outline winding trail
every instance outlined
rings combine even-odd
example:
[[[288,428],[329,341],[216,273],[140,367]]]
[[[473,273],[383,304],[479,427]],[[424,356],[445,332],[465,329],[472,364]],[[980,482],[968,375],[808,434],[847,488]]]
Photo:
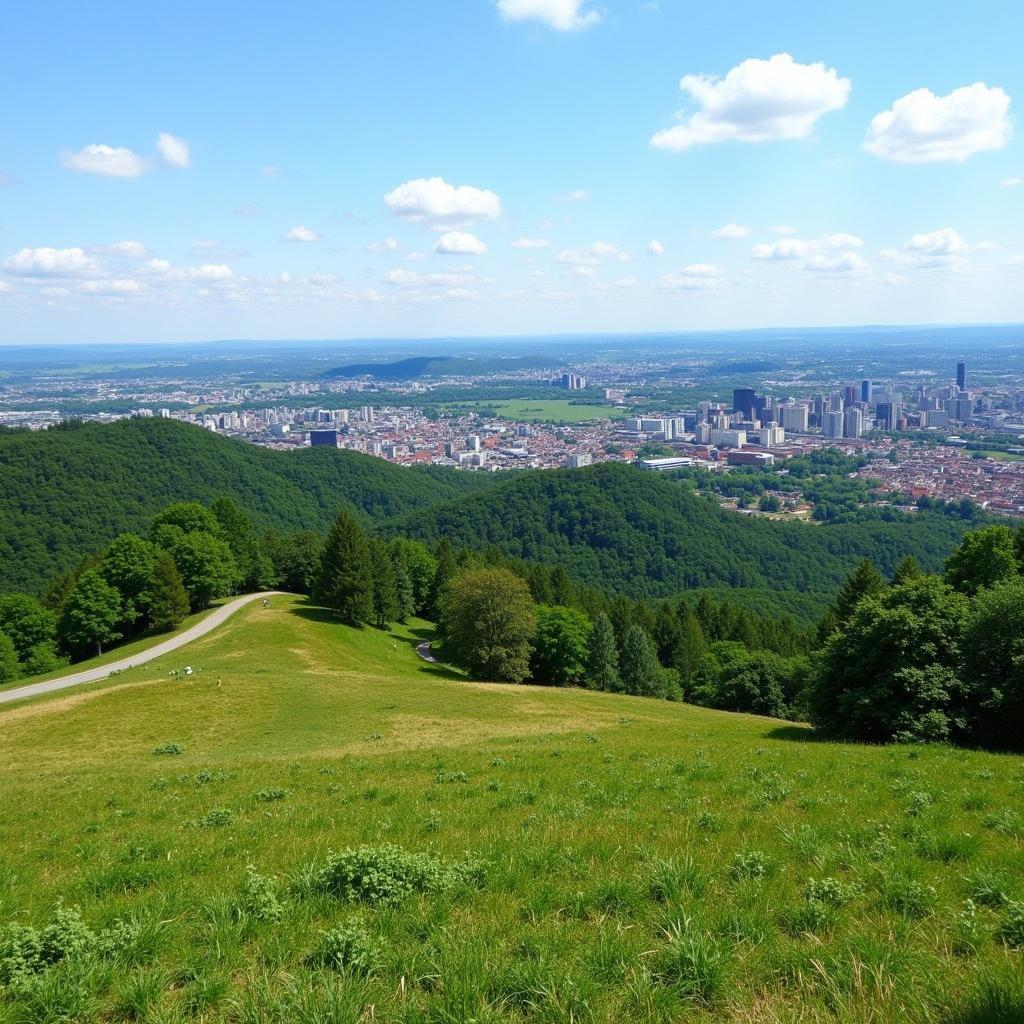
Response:
[[[256,600],[267,599],[284,593],[276,591],[267,591],[239,597],[216,609],[202,620],[185,630],[141,652],[95,668],[72,673],[45,681],[11,689],[0,690],[0,704],[61,690],[106,678],[112,674],[147,663],[198,639],[215,629],[239,609]]]

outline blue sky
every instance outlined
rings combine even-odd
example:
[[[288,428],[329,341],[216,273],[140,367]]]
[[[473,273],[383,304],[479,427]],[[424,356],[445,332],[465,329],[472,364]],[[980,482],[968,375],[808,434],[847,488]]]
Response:
[[[1024,94],[1024,7],[1006,2],[697,4],[674,0],[377,0],[373,3],[18,4],[7,13],[0,47],[0,85],[12,102],[0,127],[0,342],[120,341],[674,330],[785,325],[1020,321],[1024,288],[1024,153],[1017,119]]]

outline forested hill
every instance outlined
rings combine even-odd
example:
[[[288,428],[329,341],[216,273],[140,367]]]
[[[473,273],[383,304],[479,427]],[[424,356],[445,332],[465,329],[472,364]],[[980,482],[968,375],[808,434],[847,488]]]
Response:
[[[50,578],[126,530],[145,532],[151,516],[172,501],[192,499],[208,502],[221,495],[237,500],[260,528],[324,530],[341,507],[350,507],[365,524],[416,510],[494,484],[493,476],[434,467],[408,469],[358,453],[322,448],[280,452],[241,443],[177,421],[145,418],[37,432],[0,432],[0,590],[42,591]]]
[[[970,524],[937,514],[922,513],[902,521],[822,526],[742,517],[692,493],[684,484],[622,464],[607,463],[580,470],[557,470],[519,475],[482,494],[464,497],[386,524],[385,530],[431,541],[447,536],[453,544],[475,547],[495,545],[505,554],[564,568],[580,582],[637,597],[663,596],[698,587],[734,587],[833,595],[859,558],[867,557],[888,573],[909,553],[927,570],[937,570]]]

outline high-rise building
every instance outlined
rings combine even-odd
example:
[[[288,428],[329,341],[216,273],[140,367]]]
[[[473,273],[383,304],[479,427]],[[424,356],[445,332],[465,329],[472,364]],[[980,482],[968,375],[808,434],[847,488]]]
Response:
[[[838,412],[828,412],[824,414],[824,420],[822,430],[824,436],[830,438],[842,438],[844,435],[844,413]]]
[[[743,430],[721,429],[715,429],[710,431],[710,443],[724,447],[742,448],[746,442],[746,432]]]
[[[861,401],[867,403],[871,403],[872,399],[872,381],[869,379],[865,379],[861,381]]]
[[[309,433],[310,441],[310,445],[314,447],[322,446],[338,448],[338,432],[335,430],[314,430]]]
[[[844,389],[844,405],[848,407],[854,404],[858,399],[857,387],[854,385],[847,385]]]
[[[733,410],[742,413],[745,420],[753,420],[755,416],[755,403],[756,395],[754,389],[748,388],[739,388],[734,390],[733,395]]]
[[[790,404],[779,407],[779,422],[785,430],[794,433],[807,433],[809,424],[809,407],[805,404]]]
[[[892,400],[879,403],[877,407],[877,418],[882,429],[885,430],[895,430],[901,415],[901,404],[897,401]]]
[[[848,438],[860,438],[863,433],[863,424],[864,420],[862,410],[856,406],[851,406],[844,411],[844,436]]]
[[[962,391],[966,390],[966,363],[962,361],[957,362],[956,381],[958,390]]]
[[[481,448],[480,436],[476,435],[472,435],[467,438],[466,445],[467,450],[471,452],[479,452]]]

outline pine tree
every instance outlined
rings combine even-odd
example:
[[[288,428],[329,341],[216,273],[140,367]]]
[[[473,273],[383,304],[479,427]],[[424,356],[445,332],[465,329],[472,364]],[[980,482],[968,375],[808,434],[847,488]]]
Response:
[[[400,545],[392,544],[389,549],[394,576],[397,605],[396,612],[396,620],[403,623],[416,614],[415,598],[413,582],[405,561],[403,549]]]
[[[623,642],[620,655],[620,669],[623,693],[641,696],[659,696],[661,689],[662,669],[659,663],[655,644],[647,633],[638,626],[633,626],[628,631]]]
[[[658,606],[655,618],[653,633],[653,638],[657,647],[659,660],[664,665],[672,665],[674,653],[681,638],[680,622],[675,610],[670,603],[664,602]]]
[[[587,686],[592,689],[613,692],[621,691],[621,679],[619,673],[619,658],[614,629],[608,616],[602,612],[598,614],[594,620],[590,638],[588,656],[585,675]]]
[[[894,571],[891,582],[891,586],[898,586],[903,584],[922,575],[922,572],[918,563],[912,555],[908,555],[899,563]]]
[[[329,532],[322,556],[321,567],[316,589],[317,599],[338,614],[342,620],[351,624],[358,624],[371,621],[374,615],[373,595],[374,591],[369,548],[365,534],[351,515],[343,511],[338,514]]]
[[[428,606],[429,615],[436,622],[440,621],[441,606],[445,590],[453,578],[457,575],[458,569],[453,549],[447,538],[442,538],[438,545],[436,552],[437,565],[431,585]]]
[[[369,541],[372,587],[373,621],[380,628],[384,628],[388,623],[396,620],[400,613],[395,574],[391,558],[386,545],[378,540]]]
[[[685,602],[680,604],[679,617],[679,637],[677,645],[673,652],[671,664],[679,674],[682,685],[686,687],[691,684],[707,648],[707,641],[699,621],[694,611]]]
[[[189,596],[184,586],[182,578],[170,554],[162,551],[158,556],[149,592],[149,615],[153,628],[159,632],[169,631],[177,628],[189,611]]]
[[[863,559],[858,564],[837,597],[834,608],[839,629],[846,625],[860,601],[867,597],[879,595],[885,588],[886,584],[885,580],[871,561]]]

